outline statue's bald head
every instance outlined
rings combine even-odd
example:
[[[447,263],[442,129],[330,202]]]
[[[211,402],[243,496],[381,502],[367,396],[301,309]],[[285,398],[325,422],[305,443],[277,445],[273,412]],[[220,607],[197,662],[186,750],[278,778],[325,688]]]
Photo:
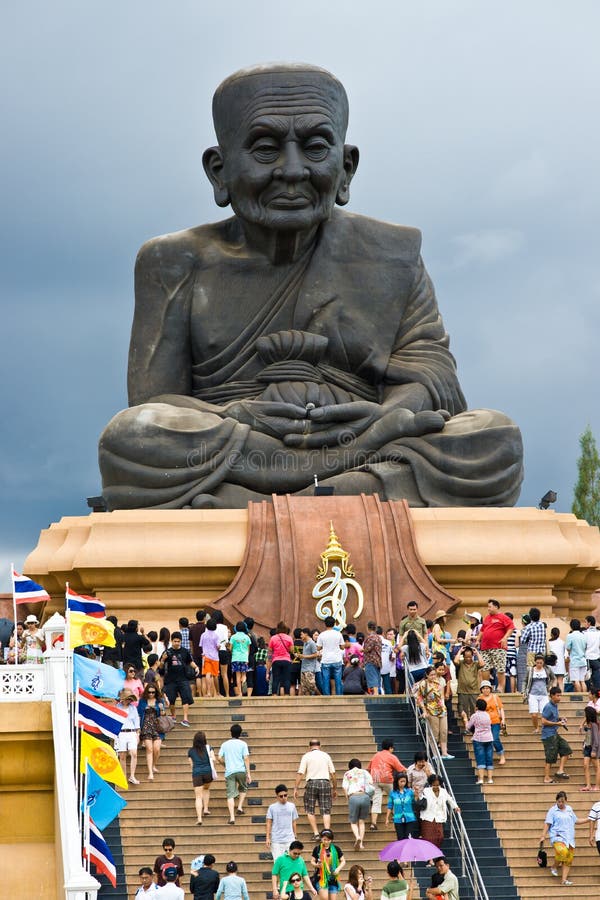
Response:
[[[239,70],[225,79],[216,90],[213,99],[213,122],[220,146],[227,145],[228,136],[234,132],[245,122],[249,121],[259,109],[274,114],[300,115],[309,112],[324,113],[335,123],[339,136],[344,140],[348,122],[348,100],[346,92],[341,82],[325,69],[306,64],[275,63]]]

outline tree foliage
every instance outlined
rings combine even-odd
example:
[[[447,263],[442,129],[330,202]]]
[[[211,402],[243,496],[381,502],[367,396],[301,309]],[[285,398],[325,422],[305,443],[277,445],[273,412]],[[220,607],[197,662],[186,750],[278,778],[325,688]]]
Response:
[[[595,440],[589,424],[579,439],[581,452],[578,462],[578,479],[574,489],[574,496],[572,511],[578,518],[584,519],[591,525],[600,525],[600,457]]]

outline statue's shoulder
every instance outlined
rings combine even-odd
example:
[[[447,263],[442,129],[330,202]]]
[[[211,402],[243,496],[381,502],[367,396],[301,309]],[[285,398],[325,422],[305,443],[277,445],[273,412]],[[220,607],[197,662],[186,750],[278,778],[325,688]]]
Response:
[[[354,254],[362,255],[371,260],[376,259],[401,260],[407,263],[416,263],[420,255],[422,236],[418,228],[395,224],[361,215],[336,209],[326,226],[327,239]]]
[[[223,247],[228,241],[235,223],[235,217],[232,218],[154,237],[143,244],[138,253],[136,263],[137,270],[142,272],[160,270],[163,275],[171,270],[178,275],[184,274],[188,269],[201,267],[223,251]]]

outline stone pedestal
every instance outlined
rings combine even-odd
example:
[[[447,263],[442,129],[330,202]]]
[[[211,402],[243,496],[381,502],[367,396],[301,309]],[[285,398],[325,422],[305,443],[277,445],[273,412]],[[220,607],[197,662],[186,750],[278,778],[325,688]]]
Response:
[[[93,513],[85,517],[66,517],[41,532],[39,543],[26,560],[24,570],[53,595],[52,610],[63,610],[65,580],[77,592],[97,594],[120,620],[139,617],[147,626],[169,624],[172,628],[181,614],[193,619],[196,608],[218,604],[218,598],[230,594],[243,575],[242,563],[260,569],[255,558],[248,558],[247,548],[255,546],[256,533],[248,533],[250,519],[261,518],[244,510],[138,510]],[[447,599],[446,609],[455,597],[461,602],[455,614],[461,615],[466,608],[484,611],[487,598],[493,596],[517,615],[533,605],[539,606],[545,619],[586,615],[593,607],[592,592],[600,586],[600,531],[571,515],[528,508],[410,509],[415,553]],[[385,543],[391,531],[377,523],[394,516],[378,498],[275,498],[277,504],[294,499],[290,531],[305,499],[307,516],[298,532],[304,536],[296,551],[306,555],[304,570],[292,558],[278,560],[280,586],[288,573],[317,569],[319,551],[325,547],[331,519],[365,590],[365,618],[380,616],[383,626],[410,597],[394,597],[393,608],[375,605],[365,574],[372,569],[369,554],[374,555],[388,571],[396,564],[389,554],[399,552]],[[365,508],[378,511],[367,514],[372,543],[371,550],[354,531],[355,524],[346,509],[349,501],[363,517]],[[290,609],[287,622],[292,625],[315,605],[300,584],[301,607],[294,612],[282,597],[279,610]],[[301,544],[314,534],[310,547]]]

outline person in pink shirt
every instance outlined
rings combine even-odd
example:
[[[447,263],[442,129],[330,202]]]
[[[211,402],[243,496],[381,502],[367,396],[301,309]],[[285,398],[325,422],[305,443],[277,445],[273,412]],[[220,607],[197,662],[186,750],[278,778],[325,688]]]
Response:
[[[493,736],[491,726],[491,718],[487,711],[487,705],[485,700],[480,698],[476,702],[476,710],[469,719],[463,710],[462,715],[466,730],[473,734],[473,747],[478,775],[478,784],[483,784],[486,771],[488,778],[487,784],[493,784]]]
[[[274,697],[281,693],[290,695],[291,671],[291,653],[293,649],[293,640],[289,635],[290,628],[282,621],[277,624],[276,634],[271,637],[268,647],[271,659],[272,682],[272,693]]]
[[[488,679],[491,668],[496,670],[499,692],[505,692],[507,647],[508,637],[515,627],[514,622],[505,614],[500,612],[500,605],[498,601],[491,598],[488,602],[488,612],[483,621],[479,639],[479,646],[485,667],[484,678]]]

